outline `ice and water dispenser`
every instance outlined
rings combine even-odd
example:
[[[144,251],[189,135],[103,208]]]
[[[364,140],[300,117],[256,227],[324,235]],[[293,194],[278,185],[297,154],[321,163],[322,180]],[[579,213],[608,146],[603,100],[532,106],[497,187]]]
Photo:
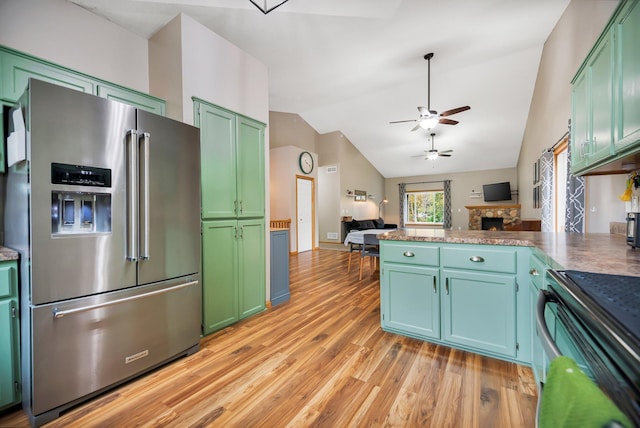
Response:
[[[51,181],[52,185],[51,202],[52,235],[77,234],[98,233],[111,232],[111,193],[104,188],[111,188],[111,170],[107,169],[87,166],[51,163]],[[86,191],[85,187],[95,187],[106,190],[92,192]]]

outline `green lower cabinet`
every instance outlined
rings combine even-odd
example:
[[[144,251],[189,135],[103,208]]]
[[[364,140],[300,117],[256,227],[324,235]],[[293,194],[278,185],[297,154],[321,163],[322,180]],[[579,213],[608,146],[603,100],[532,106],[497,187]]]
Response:
[[[203,334],[208,334],[239,321],[238,308],[238,272],[237,241],[236,237],[237,231],[237,220],[227,221],[207,221],[202,224],[202,256],[203,314]]]
[[[265,258],[264,219],[238,221],[234,220],[204,221],[202,225],[203,253],[202,279],[203,283],[203,334],[209,334],[265,309]]]
[[[517,283],[526,283],[530,248],[490,245],[436,243],[412,241],[391,241],[381,240],[381,325],[384,330],[502,359],[529,364],[531,359],[530,294],[526,288],[520,290]]]
[[[238,222],[240,232],[238,253],[239,253],[239,306],[240,320],[260,312],[264,310],[266,306],[266,287],[265,250],[265,228],[263,219],[255,220],[243,220]]]
[[[440,327],[439,276],[439,269],[426,267],[401,265],[390,263],[385,263],[383,268],[384,274],[381,280],[381,293],[382,325],[385,330],[390,330],[426,339],[440,339]]]
[[[516,357],[516,277],[507,275],[460,271],[444,269],[442,275],[445,290],[441,290],[442,300],[443,340],[453,343],[499,355],[512,357]]]
[[[21,398],[20,391],[20,368],[19,327],[17,261],[2,261],[0,265],[0,410],[4,409],[20,402]]]

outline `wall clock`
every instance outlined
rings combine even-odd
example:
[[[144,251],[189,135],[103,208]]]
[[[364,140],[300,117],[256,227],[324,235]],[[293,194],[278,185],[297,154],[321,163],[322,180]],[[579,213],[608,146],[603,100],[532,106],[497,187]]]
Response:
[[[313,170],[314,166],[314,161],[312,156],[310,152],[304,151],[306,152],[302,152],[299,156],[299,166],[301,171],[306,174],[310,174]]]

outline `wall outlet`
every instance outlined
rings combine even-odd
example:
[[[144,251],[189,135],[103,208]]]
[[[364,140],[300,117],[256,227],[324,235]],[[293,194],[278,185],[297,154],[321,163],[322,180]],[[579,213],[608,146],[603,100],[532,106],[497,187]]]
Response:
[[[338,239],[338,233],[334,232],[331,232],[327,233],[327,239]]]

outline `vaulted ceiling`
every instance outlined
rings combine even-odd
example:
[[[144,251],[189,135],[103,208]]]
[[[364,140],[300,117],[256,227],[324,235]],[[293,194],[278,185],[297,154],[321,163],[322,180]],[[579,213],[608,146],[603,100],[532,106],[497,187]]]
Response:
[[[298,114],[320,133],[341,131],[386,178],[514,167],[518,158],[544,43],[569,3],[563,0],[291,0],[265,16],[248,0],[70,0],[145,38],[149,37],[179,13],[185,13],[268,66],[270,110]],[[468,104],[472,109],[447,117],[460,122],[456,125],[438,125],[431,131],[421,129],[411,132],[416,123],[388,124],[392,121],[419,118],[417,106],[427,106],[427,63],[423,55],[434,52],[431,62],[430,96],[431,108],[440,112]],[[430,161],[416,156],[430,148],[429,132],[435,132],[435,147],[440,150],[453,150],[453,156]]]

